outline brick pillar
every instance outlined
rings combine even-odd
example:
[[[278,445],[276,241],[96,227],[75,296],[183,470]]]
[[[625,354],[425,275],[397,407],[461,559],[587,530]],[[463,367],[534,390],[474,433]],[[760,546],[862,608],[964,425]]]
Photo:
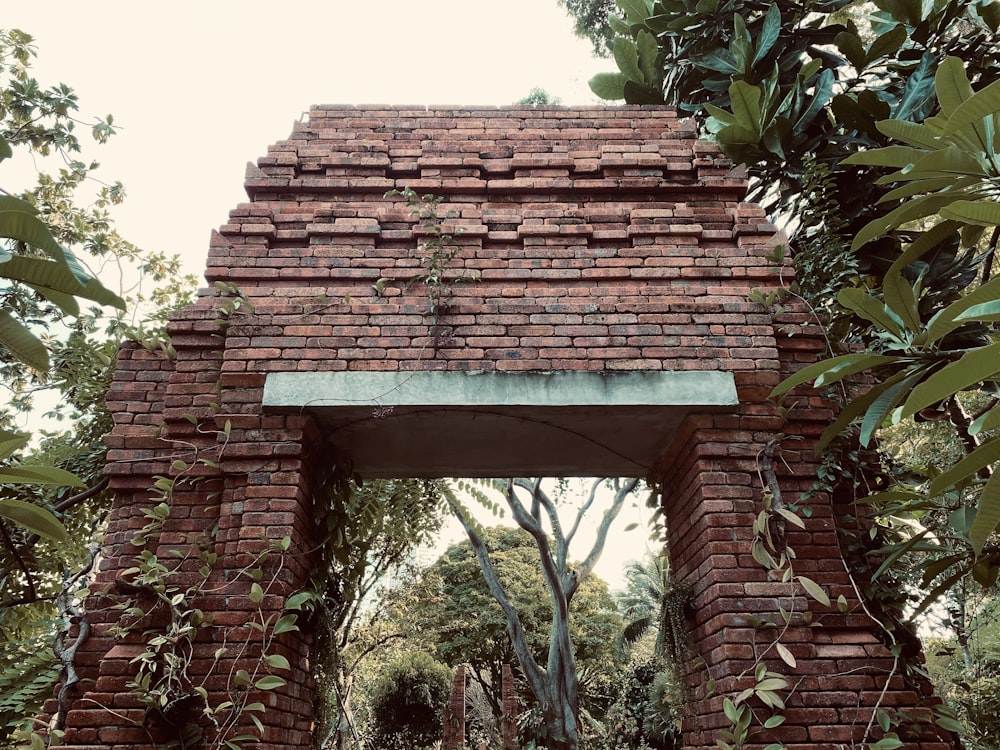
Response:
[[[929,720],[923,697],[905,685],[890,653],[877,637],[878,626],[865,614],[841,559],[833,510],[828,495],[811,493],[819,460],[812,447],[833,413],[815,394],[804,394],[786,420],[766,399],[782,376],[776,362],[762,362],[758,369],[736,372],[740,406],[737,414],[690,416],[682,423],[660,472],[674,579],[691,587],[693,598],[689,628],[695,653],[688,666],[687,685],[690,701],[683,727],[684,748],[714,748],[720,732],[732,727],[723,710],[723,701],[753,687],[758,655],[763,654],[766,668],[785,677],[793,689],[781,691],[786,700],[785,721],[778,729],[765,730],[757,723],[751,740],[757,747],[778,741],[790,750],[824,747],[851,747],[876,740],[879,735],[865,736],[875,706],[909,708]],[[772,464],[785,504],[800,503],[807,494],[811,515],[803,518],[805,529],[786,524],[787,544],[795,551],[794,574],[816,581],[835,603],[840,595],[847,599],[846,611],[818,603],[795,581],[784,582],[751,555],[754,522],[762,508],[764,477],[763,448],[779,433],[798,437],[780,442]],[[792,346],[775,353],[785,373],[815,359],[815,350],[823,343],[804,336],[788,340]],[[950,745],[932,738],[906,747],[942,750]],[[772,645],[777,637],[796,663],[791,667]],[[782,628],[780,609],[796,614],[787,630]],[[807,316],[788,313],[783,322],[806,324]],[[755,701],[751,707],[763,718],[771,714],[764,705]],[[779,628],[757,628],[754,623],[773,618]],[[823,627],[811,627],[800,617],[804,613]]]
[[[502,733],[504,750],[517,750],[517,717],[521,709],[515,687],[513,671],[509,664],[504,664],[502,670]]]
[[[465,738],[466,700],[466,674],[464,664],[456,667],[451,695],[449,702],[445,708],[443,719],[443,739],[442,746],[443,750],[462,750]]]
[[[219,347],[213,300],[204,300],[175,316],[170,328],[177,354],[173,359],[138,348],[125,347],[107,400],[116,422],[108,438],[108,471],[114,496],[103,557],[87,606],[92,635],[81,645],[76,662],[81,680],[70,692],[62,748],[128,747],[134,750],[153,750],[189,731],[216,732],[202,717],[204,689],[208,705],[263,703],[267,710],[252,713],[262,722],[261,745],[282,750],[309,747],[313,689],[307,663],[308,637],[296,627],[274,630],[289,597],[308,585],[318,544],[314,503],[317,461],[310,447],[323,444],[310,416],[264,416],[260,409],[263,375],[237,374],[221,389],[223,352]],[[171,625],[172,613],[151,586],[136,585],[135,568],[140,551],[154,555],[173,571],[166,579],[169,593],[186,596],[182,608],[206,613],[195,625],[195,640],[174,654],[162,649],[156,663],[179,656],[185,665],[164,711],[142,704],[129,686],[136,673],[135,658],[146,651],[153,638]],[[224,707],[215,716],[225,738],[257,733],[249,711],[237,719]],[[166,501],[170,511],[161,531],[140,549],[132,543],[159,502]],[[129,598],[143,615],[112,608]],[[54,715],[59,707],[51,700],[45,710]],[[262,561],[259,553],[273,547]]]

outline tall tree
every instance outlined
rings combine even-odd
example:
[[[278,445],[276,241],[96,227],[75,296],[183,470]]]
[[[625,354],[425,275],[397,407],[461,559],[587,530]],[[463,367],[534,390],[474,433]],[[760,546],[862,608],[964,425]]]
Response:
[[[548,736],[547,743],[556,750],[575,750],[579,745],[579,712],[580,682],[570,629],[571,603],[603,552],[611,526],[629,497],[637,488],[639,480],[595,480],[568,527],[560,519],[557,499],[544,490],[541,480],[514,479],[498,484],[517,525],[530,535],[539,559],[541,572],[552,608],[548,631],[547,653],[543,664],[531,647],[522,614],[501,578],[480,528],[464,506],[453,497],[449,499],[453,512],[464,527],[490,593],[503,611],[512,648],[529,687],[538,703]],[[587,513],[593,508],[602,488],[607,488],[611,496],[597,526],[594,544],[578,564],[569,557],[569,547],[576,536]],[[519,491],[529,493],[527,505],[521,498]]]
[[[401,635],[377,630],[376,623],[384,614],[384,602],[376,592],[408,559],[417,547],[430,541],[441,526],[443,506],[438,481],[403,479],[369,481],[359,485],[351,479],[331,478],[328,495],[327,522],[327,542],[324,546],[325,562],[316,568],[322,572],[312,584],[321,592],[316,606],[312,666],[317,685],[317,725],[314,732],[314,747],[318,750],[343,750],[358,743],[352,704],[355,675],[365,660]]]

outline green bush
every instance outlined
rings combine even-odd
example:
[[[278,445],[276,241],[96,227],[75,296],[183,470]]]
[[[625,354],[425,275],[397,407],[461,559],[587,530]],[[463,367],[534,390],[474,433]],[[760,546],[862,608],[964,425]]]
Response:
[[[451,670],[424,652],[405,653],[387,665],[376,681],[370,699],[373,739],[373,746],[386,750],[422,750],[441,740],[443,732],[443,710],[450,696],[453,677]]]

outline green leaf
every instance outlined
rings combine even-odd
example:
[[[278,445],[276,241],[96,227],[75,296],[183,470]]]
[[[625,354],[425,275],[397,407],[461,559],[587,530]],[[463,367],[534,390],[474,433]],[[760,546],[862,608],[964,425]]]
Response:
[[[758,87],[749,84],[741,80],[737,80],[730,85],[729,91],[733,112],[738,121],[740,126],[753,132],[759,140],[761,120],[761,112],[760,105],[761,93]]]
[[[0,344],[9,350],[14,357],[24,364],[39,372],[48,372],[50,364],[47,349],[38,338],[25,326],[13,317],[5,307],[0,310]]]
[[[906,146],[892,145],[880,148],[857,152],[842,160],[841,164],[881,166],[897,168],[903,168],[913,163],[924,155],[924,151]]]
[[[995,429],[1000,426],[1000,406],[996,406],[978,417],[969,427],[969,434],[976,435],[981,432]]]
[[[249,597],[250,601],[255,604],[259,604],[263,600],[264,594],[263,590],[259,583],[255,582],[251,586]]]
[[[588,84],[591,90],[595,95],[604,100],[616,101],[625,99],[624,90],[625,84],[627,79],[622,73],[598,73],[589,80]]]
[[[914,373],[909,377],[885,389],[873,402],[866,412],[861,425],[860,443],[866,448],[870,443],[875,431],[882,425],[888,415],[905,395],[909,393],[910,388],[923,377],[923,372],[919,371]]]
[[[755,65],[764,59],[773,46],[779,35],[781,28],[781,19],[780,12],[776,3],[772,3],[765,15],[764,22],[760,33],[756,41],[756,53],[753,60],[752,65]]]
[[[641,29],[638,34],[636,40],[639,67],[642,76],[641,81],[652,87],[657,81],[658,76],[657,61],[659,53],[659,48],[656,37],[645,29]]]
[[[896,140],[902,141],[915,148],[936,149],[941,146],[939,138],[928,128],[924,125],[905,120],[891,119],[880,121],[876,124],[877,129],[885,135]]]
[[[929,324],[927,330],[927,342],[931,343],[943,337],[963,324],[962,315],[978,305],[992,302],[1000,297],[1000,277],[995,277],[988,282],[980,286],[935,315]]]
[[[902,334],[902,320],[882,302],[866,291],[858,288],[845,288],[839,293],[837,298],[839,303],[859,316],[873,323],[896,338],[900,338]]]
[[[967,352],[957,361],[947,365],[936,372],[928,379],[916,387],[905,403],[901,416],[905,418],[914,414],[922,409],[939,402],[979,382],[995,377],[1000,370],[1000,342]]]
[[[938,101],[944,116],[949,119],[965,100],[973,96],[973,91],[965,72],[964,64],[961,59],[953,56],[948,56],[939,64],[938,71],[935,77],[935,89]]]
[[[272,631],[274,635],[279,635],[286,632],[290,632],[299,630],[297,624],[297,616],[294,614],[287,614],[279,618]]]
[[[795,387],[825,375],[823,382],[827,383],[836,382],[845,377],[865,370],[874,369],[884,364],[898,361],[899,357],[872,354],[868,353],[854,353],[837,356],[808,366],[787,378],[772,390],[769,397],[773,399],[782,396]]]
[[[788,648],[779,642],[774,644],[780,658],[791,668],[795,668],[797,663],[795,658]]]
[[[961,483],[974,476],[982,469],[995,463],[1000,460],[1000,438],[994,438],[980,445],[953,466],[935,478],[931,483],[929,492],[934,496],[942,493],[951,487]]]
[[[639,66],[639,54],[635,43],[630,38],[619,37],[614,41],[613,56],[619,69],[626,79],[640,83],[646,83]]]
[[[1000,299],[998,299],[972,306],[955,318],[956,321],[966,321],[970,320],[989,321],[995,321],[1000,320]]]
[[[291,670],[291,666],[287,658],[279,654],[272,654],[265,657],[265,661],[268,666],[275,669]]]
[[[866,66],[884,57],[894,55],[906,40],[908,36],[905,26],[899,24],[888,32],[880,35],[874,40],[868,49],[866,57]]]
[[[800,575],[795,577],[805,591],[814,599],[825,606],[830,606],[831,602],[829,597],[823,589],[813,579]]]
[[[946,136],[955,134],[967,125],[979,123],[983,118],[1000,111],[1000,81],[995,81],[983,89],[977,92],[957,106],[950,115],[943,133]]]
[[[834,39],[834,43],[843,55],[857,71],[861,71],[867,64],[866,53],[860,38],[857,34],[851,31],[844,31],[837,34]]]
[[[72,473],[55,467],[36,465],[22,465],[0,467],[0,484],[28,484],[53,485],[75,487],[85,487],[84,483]]]
[[[995,201],[987,199],[976,201],[959,200],[942,208],[939,213],[944,218],[981,226],[995,226],[1000,225],[1000,205]]]
[[[29,532],[56,542],[64,542],[68,540],[68,535],[64,526],[50,511],[28,502],[14,499],[0,499],[0,516],[9,520],[28,530]]]
[[[923,327],[917,304],[917,295],[910,283],[905,279],[901,273],[891,273],[884,276],[882,289],[886,307],[904,324],[905,328],[911,331],[918,331]]]
[[[261,690],[272,690],[285,685],[287,682],[282,678],[275,676],[265,676],[258,680],[254,685],[255,688]]]

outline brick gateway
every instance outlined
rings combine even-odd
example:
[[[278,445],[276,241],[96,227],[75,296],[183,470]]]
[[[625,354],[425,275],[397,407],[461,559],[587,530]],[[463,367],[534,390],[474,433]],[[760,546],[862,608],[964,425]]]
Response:
[[[764,260],[774,230],[759,208],[741,203],[746,183],[667,108],[461,108],[319,107],[246,172],[248,203],[240,205],[211,240],[206,279],[236,286],[252,305],[220,317],[226,290],[214,288],[171,318],[173,357],[126,346],[107,402],[115,416],[106,469],[116,496],[97,587],[111,584],[135,558],[130,540],[145,521],[155,477],[177,474],[177,456],[212,452],[218,466],[201,466],[204,483],[178,485],[159,544],[167,547],[217,524],[213,545],[219,561],[210,578],[221,590],[200,603],[216,624],[194,655],[191,672],[210,669],[218,643],[247,635],[249,585],[233,577],[267,539],[292,538],[275,589],[258,605],[266,613],[280,614],[284,601],[306,581],[316,545],[311,489],[332,461],[348,461],[368,476],[575,475],[623,474],[650,477],[661,484],[673,571],[695,594],[690,627],[698,655],[688,675],[695,706],[685,725],[685,748],[713,747],[717,730],[728,725],[721,702],[751,683],[740,675],[753,661],[751,616],[772,612],[792,594],[750,557],[751,525],[761,505],[760,451],[778,431],[804,439],[786,442],[774,467],[784,495],[796,498],[813,484],[816,461],[810,446],[830,415],[825,405],[805,395],[787,422],[765,398],[782,377],[816,358],[823,344],[803,313],[792,311],[777,322],[747,294],[780,286],[790,273]],[[796,658],[796,669],[781,666],[797,683],[784,726],[764,738],[794,748],[847,747],[862,739],[874,705],[915,708],[923,699],[905,687],[841,564],[830,501],[818,497],[805,530],[789,529],[789,542],[800,554],[796,569],[851,605],[844,615],[799,596],[796,604],[823,616],[824,628],[792,627],[782,639]],[[92,635],[76,655],[81,677],[67,719],[66,747],[152,747],[143,711],[125,689],[142,641],[111,636],[122,614],[97,597],[91,603]],[[425,287],[407,282],[420,273],[421,228],[401,199],[383,195],[406,187],[442,196],[459,252],[450,266],[459,277],[432,326]],[[280,648],[294,668],[286,686],[267,694],[264,747],[309,748],[311,712],[307,637],[294,632],[280,636]]]

